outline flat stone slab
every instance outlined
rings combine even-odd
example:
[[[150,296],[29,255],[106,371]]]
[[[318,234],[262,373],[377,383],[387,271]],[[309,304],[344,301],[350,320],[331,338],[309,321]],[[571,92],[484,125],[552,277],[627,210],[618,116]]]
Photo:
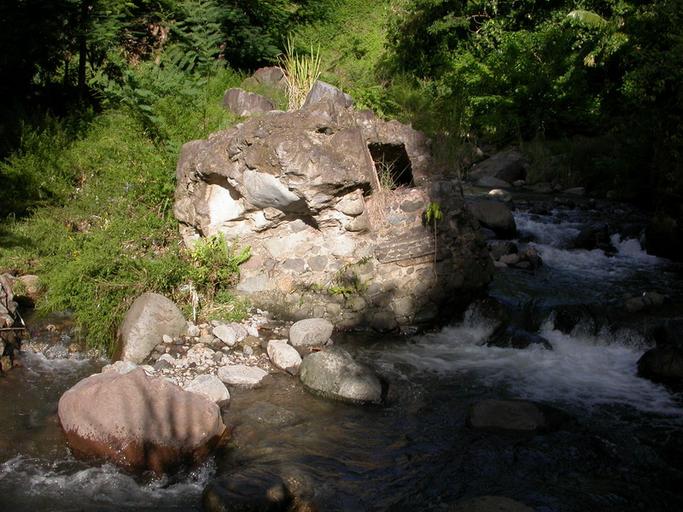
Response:
[[[229,385],[245,387],[254,387],[260,384],[263,379],[268,376],[267,372],[257,367],[248,366],[241,364],[237,365],[229,365],[222,367],[218,370],[218,378],[224,383]]]

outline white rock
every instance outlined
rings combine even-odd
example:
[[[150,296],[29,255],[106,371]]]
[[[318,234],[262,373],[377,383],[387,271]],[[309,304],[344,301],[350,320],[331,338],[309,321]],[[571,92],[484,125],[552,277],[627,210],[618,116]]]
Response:
[[[219,378],[213,375],[198,375],[190,382],[184,386],[184,390],[200,394],[212,401],[218,403],[224,402],[230,399],[230,395],[227,388]]]
[[[200,336],[201,332],[201,331],[200,327],[190,322],[188,322],[188,327],[187,332],[188,336],[195,337],[196,337]]]
[[[246,329],[248,333],[248,335],[258,338],[259,337],[259,333],[258,328],[254,325],[247,324]]]
[[[289,333],[290,344],[295,347],[312,346],[318,346],[326,344],[332,334],[334,327],[328,320],[320,318],[311,318],[296,322],[291,327]]]
[[[158,359],[157,361],[165,361],[170,364],[174,366],[176,365],[177,361],[174,357],[169,354],[162,354]]]
[[[141,365],[143,366],[139,366],[149,375],[154,375],[156,374],[156,370],[150,365]]]
[[[127,361],[116,361],[114,364],[107,365],[102,368],[102,373],[115,372],[122,375],[134,370],[139,366],[133,362]]]
[[[237,341],[237,334],[232,326],[224,324],[221,324],[213,328],[213,334],[227,345],[231,347],[235,345]]]
[[[270,340],[268,344],[267,349],[268,356],[275,366],[293,375],[297,375],[301,364],[302,360],[297,350],[285,341]]]
[[[166,334],[165,333],[162,337],[163,343],[168,344],[172,344],[173,342],[173,337]]]
[[[235,333],[237,342],[243,341],[249,334],[247,328],[241,324],[239,323],[232,323],[228,326],[232,327]]]
[[[218,378],[225,384],[246,387],[253,387],[259,384],[268,374],[267,372],[257,367],[252,367],[241,364],[236,365],[229,365],[219,368],[218,373]]]

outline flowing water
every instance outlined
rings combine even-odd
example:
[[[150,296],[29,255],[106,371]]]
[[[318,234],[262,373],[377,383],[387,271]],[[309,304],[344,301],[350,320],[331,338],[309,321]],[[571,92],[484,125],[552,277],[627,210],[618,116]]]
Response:
[[[202,490],[211,477],[260,467],[306,475],[321,510],[443,510],[458,498],[500,494],[525,502],[537,511],[683,511],[683,396],[636,376],[636,362],[651,343],[629,325],[592,331],[578,329],[563,335],[546,314],[557,305],[578,304],[619,305],[628,296],[658,290],[680,304],[683,294],[683,282],[678,265],[645,254],[635,236],[613,232],[614,254],[569,248],[582,226],[604,216],[604,212],[558,208],[545,214],[516,211],[521,244],[534,244],[545,264],[534,273],[510,268],[498,272],[489,293],[517,311],[532,303],[540,334],[552,344],[553,350],[495,348],[482,344],[493,327],[471,310],[463,319],[436,332],[411,337],[354,335],[339,336],[336,340],[373,367],[391,384],[386,406],[366,408],[330,402],[308,395],[296,380],[280,375],[265,389],[233,392],[230,407],[224,411],[225,420],[236,427],[231,447],[194,472],[163,481],[136,480],[109,465],[91,466],[74,460],[66,450],[56,419],[56,405],[60,394],[78,380],[98,370],[103,362],[26,356],[22,367],[0,380],[0,510],[200,510]],[[486,398],[524,398],[557,407],[573,418],[559,431],[531,436],[483,433],[464,426],[469,405]]]

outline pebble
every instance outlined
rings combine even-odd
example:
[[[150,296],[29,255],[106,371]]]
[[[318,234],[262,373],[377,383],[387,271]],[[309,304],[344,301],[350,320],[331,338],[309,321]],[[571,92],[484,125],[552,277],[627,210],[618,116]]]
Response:
[[[173,339],[170,335],[164,334],[162,337],[163,343],[167,344],[171,344],[173,343]]]

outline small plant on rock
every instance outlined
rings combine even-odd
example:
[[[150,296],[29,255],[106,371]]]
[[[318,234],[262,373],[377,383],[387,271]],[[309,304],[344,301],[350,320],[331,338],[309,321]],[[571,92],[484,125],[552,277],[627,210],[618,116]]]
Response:
[[[233,243],[228,243],[223,234],[220,233],[197,241],[190,252],[190,256],[192,264],[189,276],[195,288],[204,295],[207,302],[212,302],[219,290],[224,290],[236,284],[239,278],[239,266],[251,257],[251,247],[247,246],[238,251]]]
[[[434,243],[434,272],[436,273],[437,254],[438,250],[437,243],[437,222],[443,219],[443,214],[439,203],[432,201],[428,205],[424,215],[425,221],[428,224],[433,223]]]

